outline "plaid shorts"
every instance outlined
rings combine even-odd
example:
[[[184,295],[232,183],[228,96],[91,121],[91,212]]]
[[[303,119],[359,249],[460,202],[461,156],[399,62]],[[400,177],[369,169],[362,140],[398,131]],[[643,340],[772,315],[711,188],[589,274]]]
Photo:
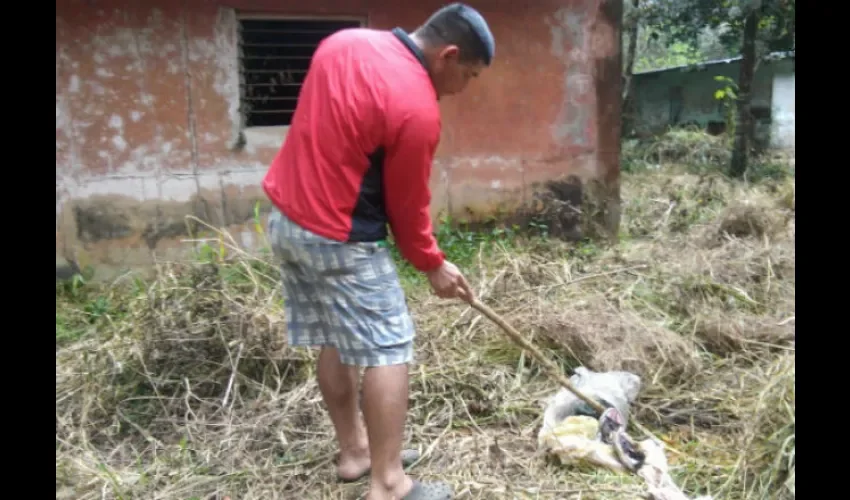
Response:
[[[377,243],[344,243],[325,238],[300,227],[274,208],[268,220],[268,232],[274,255],[280,263],[288,340],[289,345],[313,347],[331,346],[337,349],[343,364],[368,367],[408,363],[412,361],[414,328],[392,258],[387,248]]]

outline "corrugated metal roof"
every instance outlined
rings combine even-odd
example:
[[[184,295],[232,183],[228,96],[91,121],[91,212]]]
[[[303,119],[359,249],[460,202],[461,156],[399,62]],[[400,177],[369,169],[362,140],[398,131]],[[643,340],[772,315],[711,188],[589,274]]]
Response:
[[[673,66],[664,68],[635,72],[634,75],[642,75],[672,71],[698,71],[703,69],[708,66],[723,64],[727,64],[742,60],[741,56],[730,58],[720,59],[701,62],[687,65]],[[795,58],[795,50],[790,51],[785,51],[769,53],[761,59],[765,61],[772,61]]]

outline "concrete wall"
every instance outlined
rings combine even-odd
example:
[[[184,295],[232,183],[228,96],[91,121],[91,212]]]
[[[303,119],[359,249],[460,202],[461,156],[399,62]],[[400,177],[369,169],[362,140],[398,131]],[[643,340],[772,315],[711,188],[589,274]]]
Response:
[[[772,109],[771,144],[774,147],[794,152],[795,148],[795,73],[791,72],[775,74],[772,90]]]
[[[737,81],[740,69],[740,62],[736,60],[730,62],[706,65],[698,69],[675,69],[634,74],[637,110],[636,131],[638,135],[656,133],[670,126],[696,124],[704,128],[725,122],[723,105],[714,96],[715,91],[723,87],[725,83],[716,81],[714,77],[723,76]],[[788,130],[789,119],[793,133],[793,106],[794,96],[792,83],[790,93],[783,91],[775,96],[775,78],[787,78],[789,74],[793,83],[794,61],[786,59],[775,61],[762,61],[757,68],[753,84],[752,108],[757,120],[756,133],[758,140],[765,144],[778,145],[771,137],[779,119],[783,124],[783,130]],[[781,117],[776,115],[776,109],[782,109]]]
[[[254,245],[253,208],[259,202],[264,212],[269,208],[259,182],[286,134],[286,127],[244,129],[241,125],[237,15],[244,12],[318,16],[331,15],[355,17],[376,28],[402,27],[411,31],[443,1],[398,2],[391,0],[318,0],[311,2],[268,0],[148,0],[57,0],[56,33],[56,66],[57,258],[77,252],[100,267],[117,268],[148,264],[155,258],[177,256],[185,247],[186,215],[193,215],[229,230],[242,245]],[[619,170],[620,15],[622,0],[537,0],[531,3],[506,0],[470,0],[489,20],[498,44],[495,64],[462,95],[442,102],[444,129],[432,180],[434,215],[445,212],[476,218],[528,202],[540,182],[574,175],[581,179],[600,178],[616,193]]]

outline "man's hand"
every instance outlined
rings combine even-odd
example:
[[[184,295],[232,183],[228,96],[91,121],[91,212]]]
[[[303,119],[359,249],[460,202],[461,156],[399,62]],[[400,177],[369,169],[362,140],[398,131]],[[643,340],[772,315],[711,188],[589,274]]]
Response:
[[[471,288],[464,276],[455,265],[445,259],[443,264],[437,268],[427,273],[427,275],[434,293],[441,298],[447,299],[458,298],[471,303],[475,298]]]

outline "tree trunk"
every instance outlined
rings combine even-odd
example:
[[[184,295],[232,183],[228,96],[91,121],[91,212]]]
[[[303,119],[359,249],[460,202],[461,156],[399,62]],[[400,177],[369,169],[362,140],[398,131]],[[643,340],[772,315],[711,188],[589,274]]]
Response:
[[[740,69],[738,85],[737,122],[730,166],[730,176],[742,178],[747,169],[749,146],[754,134],[754,121],[750,111],[751,105],[751,93],[756,63],[756,40],[759,14],[757,9],[752,9],[747,15],[744,26],[742,49],[742,59]]]
[[[629,41],[625,55],[624,82],[624,91],[622,109],[622,120],[621,135],[625,137],[632,131],[633,125],[635,123],[634,88],[632,77],[636,53],[636,49],[639,31],[639,19],[637,11],[641,0],[632,0],[632,17],[628,26],[629,34]]]

